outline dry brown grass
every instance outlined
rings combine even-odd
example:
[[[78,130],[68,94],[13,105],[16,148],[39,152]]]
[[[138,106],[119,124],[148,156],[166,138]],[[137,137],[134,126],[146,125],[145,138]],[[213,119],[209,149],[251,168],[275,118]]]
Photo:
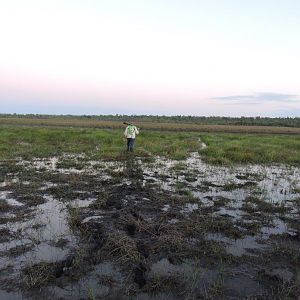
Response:
[[[169,274],[171,275],[158,276],[151,278],[143,289],[143,291],[154,293],[166,291],[173,291],[177,289],[183,288],[183,285],[178,275],[174,274],[175,275]]]
[[[137,263],[140,259],[140,254],[138,251],[137,245],[135,241],[129,237],[122,233],[115,233],[110,235],[107,239],[105,244],[102,250],[108,253],[109,256],[114,257],[115,260],[124,264],[133,263]]]
[[[172,131],[188,131],[211,132],[220,132],[243,133],[255,133],[278,134],[291,134],[300,135],[300,128],[265,126],[251,126],[229,125],[206,125],[175,123],[165,123],[143,122],[139,122],[137,125],[143,129],[151,130]],[[15,118],[0,118],[0,125],[19,125],[36,126],[81,127],[99,128],[120,129],[125,127],[121,121],[113,121],[87,120],[73,118],[71,119],[58,117],[56,118],[43,119]]]
[[[159,236],[156,244],[154,247],[154,251],[158,253],[160,252],[171,253],[175,254],[178,256],[185,256],[189,253],[194,253],[193,248],[185,237],[178,231],[169,232],[160,236]]]
[[[46,262],[40,262],[40,263],[32,265],[27,267],[23,270],[25,277],[25,281],[28,288],[39,288],[47,284],[55,279],[56,268],[55,264]]]

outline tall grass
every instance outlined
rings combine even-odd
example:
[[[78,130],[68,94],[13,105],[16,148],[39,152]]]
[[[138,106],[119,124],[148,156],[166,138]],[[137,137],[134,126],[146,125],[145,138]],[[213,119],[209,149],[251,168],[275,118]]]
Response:
[[[272,163],[285,163],[293,165],[300,165],[300,137],[296,136],[280,135],[264,135],[242,134],[202,134],[202,140],[209,146],[201,151],[201,152],[207,162],[215,164],[249,163],[271,164]]]
[[[21,157],[25,159],[33,157],[46,157],[58,155],[65,153],[84,153],[91,157],[99,159],[120,159],[124,154],[126,146],[126,140],[123,135],[123,130],[111,129],[90,129],[51,128],[35,127],[0,127],[0,159],[12,159],[17,157]],[[136,154],[143,156],[161,155],[176,159],[182,159],[188,156],[189,151],[197,151],[198,147],[198,135],[189,133],[161,132],[156,132],[146,131],[141,133],[136,140]]]
[[[268,135],[213,133],[181,132],[155,131],[142,130],[136,141],[135,155],[140,156],[151,157],[159,155],[178,160],[188,157],[189,153],[199,150],[203,158],[208,162],[214,164],[253,163],[262,163],[266,164],[277,163],[285,163],[295,165],[300,165],[300,136],[278,135]],[[89,158],[98,159],[121,159],[126,157],[126,143],[122,129],[64,128],[6,126],[0,128],[0,159],[13,159],[17,157],[28,159],[35,157],[46,157],[60,155],[64,153],[85,153]],[[199,138],[207,144],[207,148],[200,150]]]

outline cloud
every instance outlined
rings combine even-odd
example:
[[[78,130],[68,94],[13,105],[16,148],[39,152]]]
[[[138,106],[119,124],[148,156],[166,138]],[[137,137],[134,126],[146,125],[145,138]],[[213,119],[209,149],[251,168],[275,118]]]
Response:
[[[245,104],[247,105],[252,104],[262,104],[268,102],[272,102],[291,103],[295,103],[300,102],[300,98],[299,95],[288,94],[272,93],[255,93],[257,94],[249,95],[243,95],[229,96],[217,97],[211,98],[215,100],[220,100],[229,102],[233,104],[238,104],[242,105]]]

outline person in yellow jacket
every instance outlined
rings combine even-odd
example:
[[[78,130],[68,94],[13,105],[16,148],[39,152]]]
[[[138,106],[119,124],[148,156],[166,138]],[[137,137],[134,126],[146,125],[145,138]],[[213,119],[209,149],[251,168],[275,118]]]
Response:
[[[124,135],[127,139],[127,151],[133,152],[131,151],[133,151],[136,135],[140,134],[139,133],[139,128],[138,128],[131,123],[129,123],[125,130]]]

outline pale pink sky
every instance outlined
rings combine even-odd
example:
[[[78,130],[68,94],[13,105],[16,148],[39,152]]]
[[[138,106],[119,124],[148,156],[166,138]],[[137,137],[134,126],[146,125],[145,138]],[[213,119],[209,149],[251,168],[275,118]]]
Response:
[[[281,1],[267,1],[262,5],[255,1],[245,0],[245,5],[238,7],[234,0],[223,1],[213,0],[210,5],[205,1],[151,1],[68,1],[11,1],[0,1],[0,32],[1,36],[0,59],[0,112],[41,113],[99,114],[104,113],[151,114],[224,115],[300,116],[300,80],[298,75],[300,68],[300,24],[299,6],[295,1],[287,0],[284,5]]]

